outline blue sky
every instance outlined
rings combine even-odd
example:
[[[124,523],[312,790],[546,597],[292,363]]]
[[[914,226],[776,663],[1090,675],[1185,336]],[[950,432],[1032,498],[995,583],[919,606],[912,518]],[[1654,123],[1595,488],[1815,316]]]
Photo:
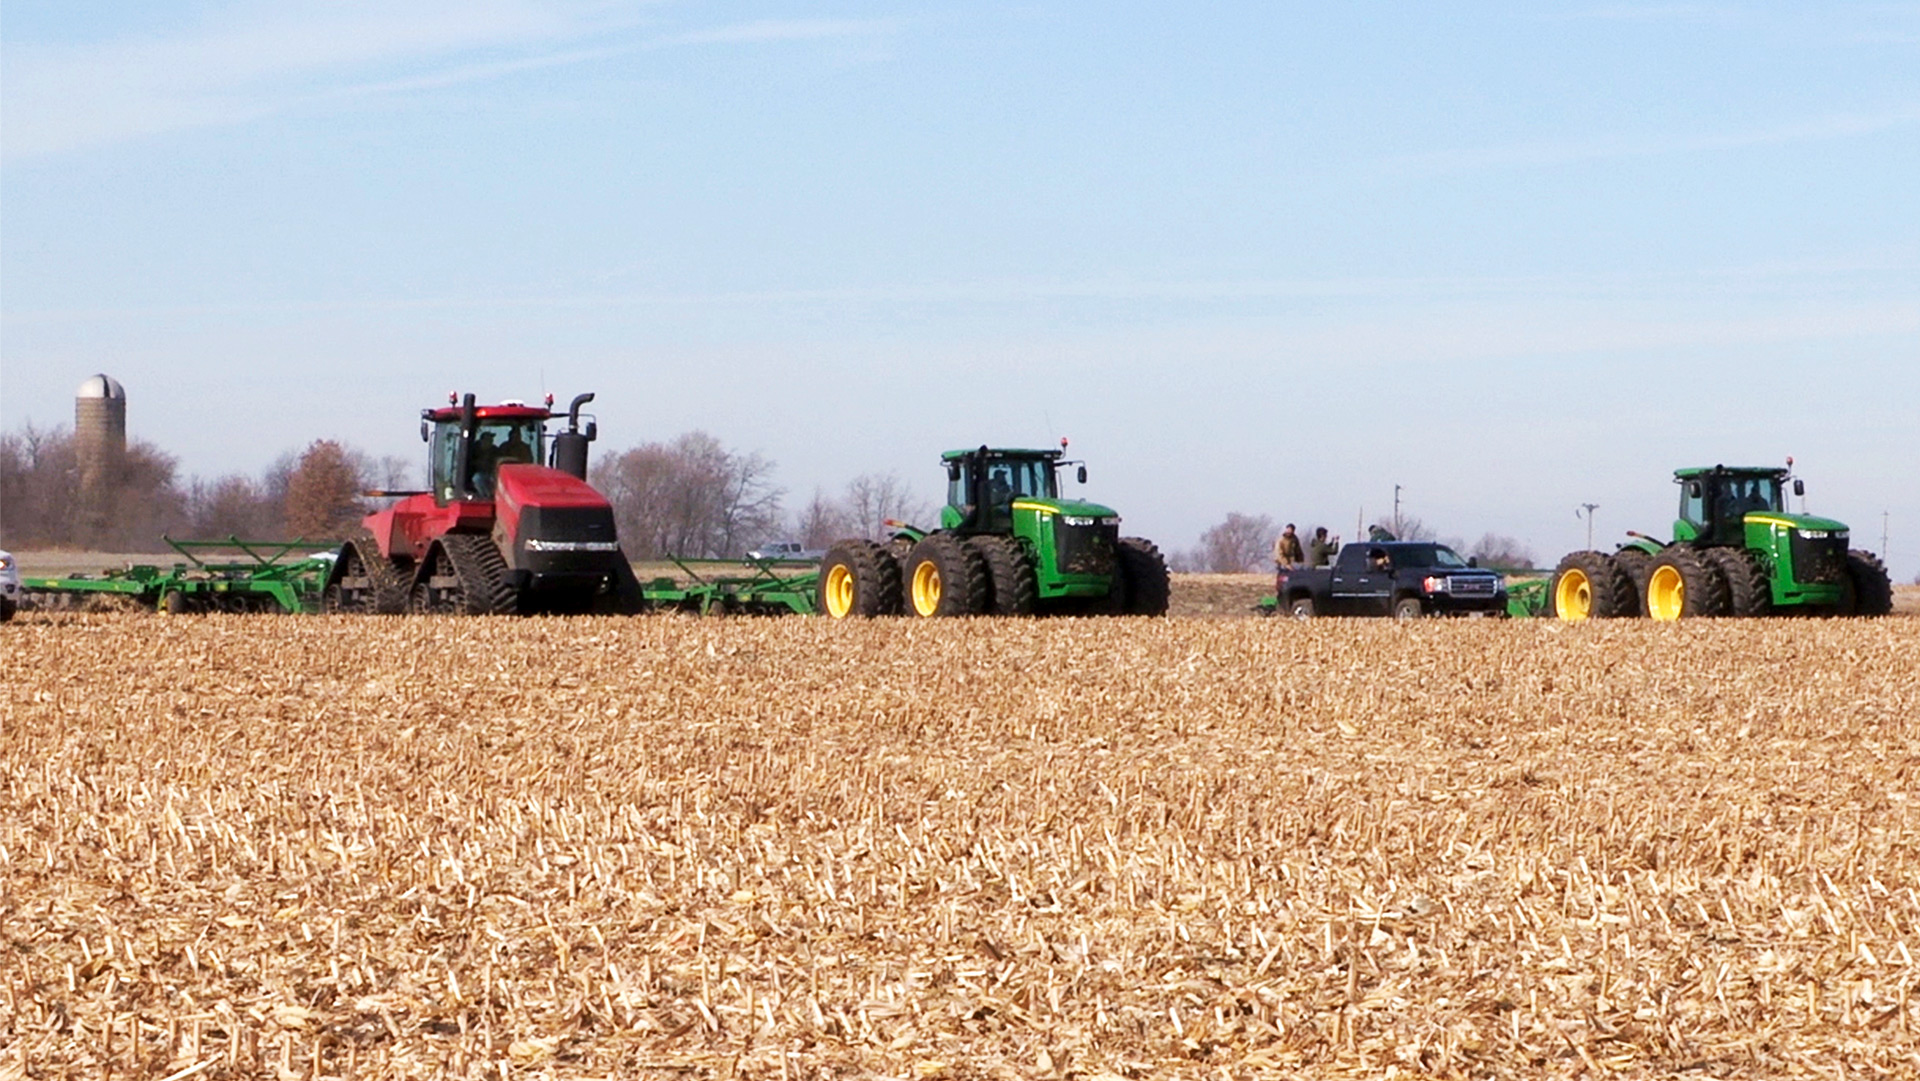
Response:
[[[1121,508],[1133,530],[1180,548],[1232,509],[1350,530],[1403,486],[1407,509],[1450,535],[1515,534],[1547,561],[1584,541],[1576,503],[1598,502],[1599,535],[1666,528],[1675,465],[1799,460],[1813,510],[1845,519],[1876,549],[1886,511],[1898,576],[1920,565],[1920,3],[737,4],[410,0],[167,5],[9,1],[0,29],[0,426],[70,421],[73,386],[98,369],[129,386],[132,431],[176,453],[186,473],[253,471],[314,437],[337,437],[378,454],[419,455],[414,416],[455,388],[494,398],[595,390],[605,451],[698,427],[777,460],[791,503],[867,470],[894,470],[937,493],[941,448],[1071,438],[1093,467],[1088,493]]]

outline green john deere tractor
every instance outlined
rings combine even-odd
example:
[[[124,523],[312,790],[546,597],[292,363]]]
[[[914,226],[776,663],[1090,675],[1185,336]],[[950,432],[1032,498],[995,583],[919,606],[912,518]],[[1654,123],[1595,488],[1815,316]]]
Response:
[[[1773,614],[1884,615],[1892,610],[1892,589],[1886,566],[1871,552],[1848,549],[1849,527],[1837,520],[1787,512],[1784,490],[1790,480],[1793,494],[1804,494],[1804,483],[1792,476],[1789,468],[1715,466],[1675,470],[1682,493],[1670,543],[1637,532],[1613,554],[1587,550],[1570,554],[1558,563],[1549,592],[1550,610],[1563,620],[1644,616],[1663,621],[1706,616],[1760,617]]]
[[[1087,478],[1084,464],[1063,462],[1065,440],[1060,450],[978,448],[945,452],[941,457],[948,477],[948,504],[942,509],[940,528],[928,532],[896,521],[891,544],[855,539],[836,542],[824,556],[818,581],[818,609],[835,618],[905,614],[922,617],[975,615],[1096,614],[1165,615],[1169,599],[1169,576],[1161,552],[1146,539],[1119,536],[1119,514],[1105,505],[1061,498],[1058,472],[1064,465],[1078,465],[1078,480]]]

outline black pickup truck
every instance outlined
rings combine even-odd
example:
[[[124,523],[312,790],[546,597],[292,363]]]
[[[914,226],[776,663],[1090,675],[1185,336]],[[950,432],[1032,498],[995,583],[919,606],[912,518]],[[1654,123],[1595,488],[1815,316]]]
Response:
[[[1478,568],[1475,561],[1463,559],[1447,546],[1430,542],[1363,542],[1346,545],[1339,551],[1331,567],[1297,568],[1282,573],[1278,583],[1275,612],[1301,618],[1320,616],[1392,616],[1397,618],[1476,614],[1503,616],[1507,613],[1507,596],[1503,577],[1494,571]]]

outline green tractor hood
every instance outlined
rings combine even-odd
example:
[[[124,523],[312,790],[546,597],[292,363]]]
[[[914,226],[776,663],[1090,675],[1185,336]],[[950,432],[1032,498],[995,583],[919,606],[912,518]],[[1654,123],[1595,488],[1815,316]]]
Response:
[[[1102,518],[1118,518],[1118,511],[1101,504],[1085,501],[1029,496],[1022,496],[1015,499],[1012,505],[1016,512],[1026,511],[1042,515],[1059,515],[1071,517]]]

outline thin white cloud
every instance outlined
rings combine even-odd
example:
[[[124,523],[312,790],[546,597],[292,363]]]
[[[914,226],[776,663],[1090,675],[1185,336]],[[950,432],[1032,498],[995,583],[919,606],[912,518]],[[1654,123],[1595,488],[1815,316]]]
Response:
[[[1601,5],[1573,11],[1541,14],[1536,17],[1544,20],[1569,21],[1665,22],[1681,21],[1704,22],[1723,22],[1743,18],[1750,13],[1737,5],[1693,3],[1670,3],[1666,4],[1621,4]]]
[[[351,98],[429,90],[666,48],[817,40],[886,33],[896,28],[895,20],[762,20],[666,34],[645,12],[647,4],[606,5],[516,0],[416,0],[392,3],[284,4],[206,24],[196,32],[156,39],[61,45],[8,41],[4,47],[0,86],[7,113],[0,154],[18,161],[193,129],[244,123],[292,109]]]
[[[1388,158],[1385,165],[1396,171],[1446,173],[1505,168],[1537,168],[1621,159],[1702,153],[1867,136],[1920,124],[1920,103],[1864,114],[1839,114],[1762,129],[1739,132],[1537,141],[1493,147],[1445,150]]]

